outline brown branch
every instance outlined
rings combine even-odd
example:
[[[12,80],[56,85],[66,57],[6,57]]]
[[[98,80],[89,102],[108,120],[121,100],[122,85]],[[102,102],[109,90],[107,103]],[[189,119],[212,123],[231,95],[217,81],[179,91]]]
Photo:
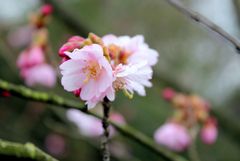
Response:
[[[234,37],[228,33],[222,28],[214,23],[210,20],[202,15],[186,7],[178,0],[166,0],[169,4],[175,8],[180,12],[193,20],[199,23],[200,24],[204,25],[206,27],[211,31],[218,34],[234,46],[237,52],[240,53],[240,41],[238,40]]]
[[[103,132],[103,137],[101,145],[103,161],[110,161],[110,154],[108,145],[109,139],[109,124],[108,122],[109,116],[111,105],[109,100],[105,97],[103,103],[102,102],[103,108],[103,114],[102,123],[104,134]]]

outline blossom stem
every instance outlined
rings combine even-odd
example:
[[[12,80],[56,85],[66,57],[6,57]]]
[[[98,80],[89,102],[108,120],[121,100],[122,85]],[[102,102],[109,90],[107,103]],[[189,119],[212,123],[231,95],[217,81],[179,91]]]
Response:
[[[103,136],[101,144],[102,153],[103,161],[110,161],[110,154],[108,145],[109,139],[109,121],[108,123],[109,116],[111,105],[109,100],[105,97],[103,103],[102,102],[103,108],[103,112],[102,125],[104,132],[103,131]]]

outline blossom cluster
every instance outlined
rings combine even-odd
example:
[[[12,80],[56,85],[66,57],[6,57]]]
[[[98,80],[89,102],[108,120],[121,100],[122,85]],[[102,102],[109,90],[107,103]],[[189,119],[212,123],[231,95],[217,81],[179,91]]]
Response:
[[[172,150],[178,151],[182,151],[189,147],[196,138],[196,135],[200,132],[201,140],[206,144],[212,144],[216,141],[218,132],[216,119],[212,116],[210,116],[210,112],[209,103],[204,100],[200,97],[196,95],[191,94],[187,95],[180,93],[178,93],[173,90],[167,87],[163,92],[163,98],[168,101],[170,101],[175,108],[174,114],[164,125],[157,129],[154,135],[155,140],[160,144],[164,145]]]
[[[49,5],[45,5],[41,7],[40,11],[32,15],[31,20],[30,22],[33,28],[32,38],[31,43],[25,50],[21,52],[17,60],[17,65],[20,70],[20,75],[25,81],[25,82],[28,86],[41,85],[45,86],[50,87],[54,86],[56,81],[56,75],[55,71],[52,66],[47,63],[46,54],[47,46],[48,32],[46,28],[47,21],[49,16],[52,12],[52,7]]]
[[[92,108],[105,97],[112,101],[115,99],[115,92],[121,90],[129,97],[132,98],[134,91],[140,95],[145,97],[145,87],[152,87],[150,80],[152,77],[152,66],[157,63],[158,54],[156,50],[151,49],[144,41],[143,36],[139,35],[133,37],[125,36],[106,35],[101,38],[94,34],[90,33],[87,39],[79,36],[72,36],[59,50],[59,56],[62,57],[62,63],[60,66],[62,77],[61,82],[65,90],[72,92],[86,102],[88,108]]]

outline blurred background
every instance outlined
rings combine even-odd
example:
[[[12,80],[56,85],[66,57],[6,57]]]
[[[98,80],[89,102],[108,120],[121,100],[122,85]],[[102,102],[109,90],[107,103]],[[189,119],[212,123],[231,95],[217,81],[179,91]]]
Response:
[[[100,36],[111,33],[118,35],[128,35],[133,36],[141,33],[150,47],[156,49],[160,54],[158,63],[154,68],[153,88],[147,89],[147,97],[140,97],[136,95],[131,101],[120,93],[113,104],[114,110],[119,112],[123,115],[128,123],[152,138],[154,132],[166,119],[172,113],[172,107],[161,98],[162,88],[171,86],[177,90],[199,94],[211,103],[212,107],[221,114],[219,138],[213,146],[205,145],[198,141],[197,146],[201,159],[205,161],[240,161],[240,141],[239,137],[240,127],[238,122],[240,111],[240,57],[235,51],[233,47],[216,34],[188,19],[163,0],[120,0],[101,0],[54,0],[58,5],[71,15],[89,31],[93,32]],[[30,141],[57,158],[64,161],[86,161],[99,160],[101,154],[99,149],[100,139],[83,136],[72,122],[67,119],[65,110],[47,105],[15,98],[0,98],[0,138],[13,141],[24,142]],[[37,10],[42,2],[35,0],[10,0],[0,2],[1,7],[0,14],[0,78],[18,84],[24,83],[21,79],[15,62],[19,54],[26,46],[25,42],[29,41],[29,34],[27,27],[29,14]],[[240,4],[238,0],[194,0],[185,0],[183,4],[202,14],[223,28],[232,35],[240,39]],[[113,160],[134,161],[146,160],[161,161],[156,155],[121,135],[115,135],[111,143]],[[57,53],[60,46],[72,35],[76,34],[54,13],[49,24],[50,43],[52,48],[50,57],[55,66],[60,60]],[[51,89],[36,86],[35,89],[56,93],[67,98],[75,99],[73,95],[64,91],[58,78],[57,86]],[[234,124],[224,121],[230,117]]]

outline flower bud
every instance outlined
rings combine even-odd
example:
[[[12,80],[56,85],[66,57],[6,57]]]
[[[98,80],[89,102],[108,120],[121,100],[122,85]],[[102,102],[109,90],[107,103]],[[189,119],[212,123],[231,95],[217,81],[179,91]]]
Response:
[[[175,95],[176,95],[175,91],[171,88],[165,88],[162,93],[162,97],[166,100],[168,101],[172,100]]]
[[[70,52],[77,48],[80,48],[84,46],[84,41],[85,39],[79,36],[73,36],[67,40],[69,41],[63,45],[59,50],[59,55],[60,57],[64,57],[66,56],[65,52],[68,51]]]
[[[68,41],[69,42],[81,42],[85,40],[83,37],[79,36],[73,36],[69,38]]]
[[[79,89],[74,91],[73,90],[73,94],[77,97],[79,97],[81,92],[81,89]]]
[[[212,144],[216,141],[218,133],[216,122],[216,120],[212,118],[208,119],[208,120],[201,130],[201,140],[206,144]]]
[[[186,96],[182,94],[176,94],[173,98],[173,103],[175,107],[177,107],[182,108],[188,106],[188,100]]]
[[[41,14],[45,16],[46,16],[50,15],[53,11],[53,9],[52,5],[48,4],[46,4],[42,6],[40,10]]]

